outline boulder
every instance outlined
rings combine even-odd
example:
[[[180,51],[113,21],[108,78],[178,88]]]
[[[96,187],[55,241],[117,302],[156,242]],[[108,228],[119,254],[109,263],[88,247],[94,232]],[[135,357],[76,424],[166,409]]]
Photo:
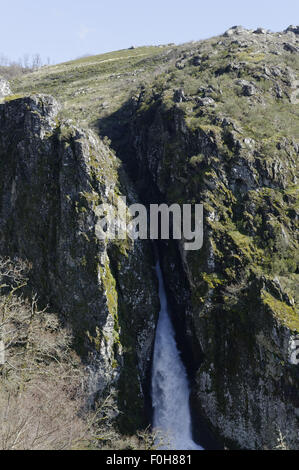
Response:
[[[215,103],[214,99],[210,97],[205,97],[203,98],[198,98],[197,101],[198,105],[201,106],[213,106]]]
[[[290,25],[284,32],[286,33],[291,32],[295,34],[299,35],[299,26]]]
[[[246,30],[246,29],[241,26],[233,26],[224,33],[225,38],[226,37],[229,37],[236,34],[237,35],[241,34],[247,31]]]

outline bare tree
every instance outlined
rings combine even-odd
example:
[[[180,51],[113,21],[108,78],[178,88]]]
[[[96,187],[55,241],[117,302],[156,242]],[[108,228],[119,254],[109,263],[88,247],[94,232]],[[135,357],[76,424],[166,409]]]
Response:
[[[79,359],[71,348],[72,337],[69,331],[61,326],[57,316],[39,309],[36,297],[30,302],[18,294],[27,281],[28,265],[19,260],[0,260],[0,338],[5,348],[4,364],[0,364],[0,449],[57,449],[72,448],[85,440],[88,426],[80,414],[84,404],[85,371]]]
[[[117,406],[117,393],[112,390],[106,398],[100,400],[92,410],[86,406],[88,393],[88,371],[83,365],[71,346],[73,340],[71,331],[61,325],[58,316],[38,307],[36,295],[30,302],[20,294],[27,282],[30,265],[20,260],[0,259],[0,339],[5,347],[5,357],[0,367],[0,450],[77,449],[155,449],[162,441],[156,432],[152,433],[150,429],[138,433],[134,436],[124,436],[119,433],[114,425],[115,419],[120,413]]]
[[[32,58],[32,68],[35,70],[39,69],[42,65],[42,60],[40,54],[36,53]]]

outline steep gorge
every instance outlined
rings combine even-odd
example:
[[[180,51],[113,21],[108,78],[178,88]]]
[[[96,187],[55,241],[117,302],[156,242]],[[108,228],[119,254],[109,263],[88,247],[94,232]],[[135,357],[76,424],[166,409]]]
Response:
[[[203,420],[223,446],[246,449],[274,448],[281,434],[289,448],[298,448],[298,364],[293,362],[292,347],[298,337],[299,323],[296,307],[296,286],[298,282],[298,243],[296,233],[298,221],[297,189],[299,143],[298,106],[295,96],[298,67],[298,30],[288,30],[280,34],[262,34],[234,28],[221,37],[164,52],[154,60],[163,63],[163,70],[148,82],[140,85],[126,102],[97,121],[99,132],[111,138],[109,142],[63,118],[68,108],[60,110],[55,99],[42,95],[8,100],[0,106],[0,249],[2,255],[24,257],[32,263],[31,285],[42,301],[58,310],[63,323],[71,325],[74,332],[74,347],[95,372],[95,389],[100,395],[113,388],[118,392],[119,423],[124,432],[132,432],[148,423],[145,409],[156,323],[159,310],[158,285],[154,268],[154,257],[150,242],[104,241],[99,237],[98,207],[103,201],[115,205],[117,196],[126,195],[128,203],[204,203],[204,247],[196,252],[184,252],[181,242],[170,240],[159,243],[161,263],[178,342],[190,376],[193,425],[195,435],[199,437]],[[44,74],[38,92],[50,86]]]
[[[173,242],[164,243],[162,253],[162,263],[170,299],[175,313],[174,321],[189,347],[186,355],[194,380],[192,392],[193,412],[199,422],[204,417],[220,440],[230,447],[251,448],[274,448],[279,432],[287,436],[288,445],[292,448],[297,447],[298,407],[298,367],[292,363],[290,346],[297,336],[298,318],[293,307],[293,300],[284,290],[279,280],[279,270],[273,272],[264,265],[270,240],[275,244],[279,244],[279,232],[267,236],[263,230],[248,224],[261,212],[263,223],[267,220],[280,222],[280,216],[269,208],[268,189],[264,189],[262,181],[255,182],[252,173],[259,164],[255,162],[251,164],[237,153],[227,165],[215,143],[215,136],[202,131],[194,133],[187,128],[183,113],[176,108],[164,112],[163,103],[154,114],[151,123],[133,130],[134,135],[139,135],[137,153],[143,171],[145,158],[152,175],[152,180],[168,204],[175,202],[204,202],[205,222],[204,247],[198,252],[185,252]],[[196,170],[180,166],[180,155],[186,162],[186,155],[195,155],[200,155],[200,162],[196,164]],[[259,236],[266,237],[266,253],[262,254],[263,241],[258,241]],[[291,217],[287,222],[290,232],[294,234]],[[295,258],[297,247],[294,239],[293,251]],[[280,184],[271,178],[273,186]],[[283,281],[286,275],[285,271],[281,276]],[[292,206],[292,201],[284,198]]]
[[[194,52],[183,55],[184,64],[177,72],[163,74],[148,88],[143,87],[124,108],[124,113],[130,116],[122,138],[115,144],[145,202],[188,203],[203,203],[205,212],[204,247],[198,252],[184,252],[181,243],[163,242],[162,263],[174,321],[193,385],[192,399],[195,433],[203,417],[218,438],[229,447],[252,448],[273,448],[282,434],[290,448],[298,448],[298,368],[293,359],[293,349],[298,333],[298,312],[295,307],[298,276],[298,258],[296,193],[298,169],[298,131],[287,135],[286,129],[253,122],[253,117],[240,118],[235,111],[220,110],[220,103],[231,100],[230,92],[243,110],[253,108],[262,112],[266,120],[279,123],[280,115],[274,106],[277,101],[276,89],[262,86],[265,79],[271,82],[275,76],[278,87],[277,73],[266,68],[246,61],[232,63],[231,55],[227,55],[227,63],[219,67],[216,54],[196,56]],[[219,77],[217,84],[202,86],[195,92],[185,93],[199,67],[203,83],[206,70]],[[293,78],[286,80],[282,79],[280,102],[289,101],[285,108],[298,119],[294,106]],[[236,31],[240,44],[256,40],[245,31]],[[244,87],[241,94],[236,90],[226,91],[228,80]],[[287,66],[284,75],[295,78],[296,72]],[[261,138],[256,125],[265,127]],[[272,46],[281,46],[272,36]],[[180,88],[174,89],[174,75]],[[267,43],[264,48],[269,55]],[[250,84],[252,92],[247,93]]]
[[[0,226],[1,230],[0,249],[2,256],[17,257],[31,263],[30,281],[33,292],[37,292],[41,305],[49,305],[59,313],[63,324],[71,327],[74,337],[74,348],[93,372],[94,389],[100,395],[108,393],[111,388],[116,388],[119,408],[124,413],[125,419],[120,414],[121,428],[132,432],[144,422],[144,388],[149,369],[159,302],[157,282],[155,277],[153,256],[149,242],[138,242],[120,241],[110,242],[102,238],[97,209],[102,202],[116,204],[117,195],[124,191],[129,201],[134,202],[136,196],[126,176],[118,176],[118,171],[122,171],[112,151],[90,132],[86,132],[57,119],[58,103],[51,97],[40,95],[11,101],[0,106],[0,197],[1,205]]]

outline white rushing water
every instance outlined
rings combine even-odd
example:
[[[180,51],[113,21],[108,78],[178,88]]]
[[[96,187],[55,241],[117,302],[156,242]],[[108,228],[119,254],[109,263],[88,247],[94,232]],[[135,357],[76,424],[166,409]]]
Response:
[[[157,328],[154,349],[152,380],[152,399],[154,412],[153,421],[153,427],[162,433],[162,440],[161,449],[186,450],[203,450],[192,439],[190,408],[189,405],[189,386],[186,371],[177,348],[174,329],[169,315],[164,283],[159,262],[157,262],[156,270],[159,281],[159,292],[161,307]]]

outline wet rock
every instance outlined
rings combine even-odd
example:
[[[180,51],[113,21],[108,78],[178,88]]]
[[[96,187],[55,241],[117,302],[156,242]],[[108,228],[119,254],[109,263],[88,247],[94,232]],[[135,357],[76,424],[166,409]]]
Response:
[[[247,97],[254,96],[257,92],[257,90],[255,86],[251,83],[245,80],[239,80],[235,83],[238,85],[242,87],[242,92],[244,96],[249,96]]]

